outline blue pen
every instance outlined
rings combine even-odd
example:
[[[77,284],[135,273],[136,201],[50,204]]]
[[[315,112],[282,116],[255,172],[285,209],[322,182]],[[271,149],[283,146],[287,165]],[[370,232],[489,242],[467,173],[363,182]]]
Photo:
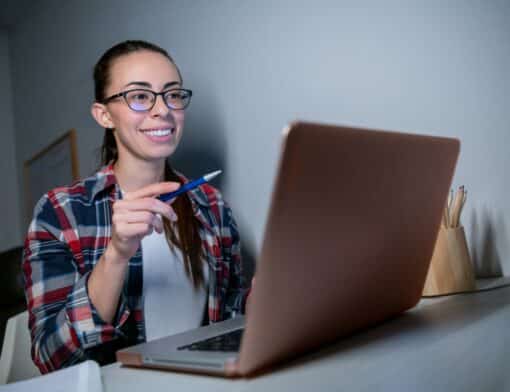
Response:
[[[218,175],[223,171],[218,170],[207,174],[197,179],[184,184],[179,188],[175,191],[168,193],[163,194],[158,197],[158,199],[164,202],[176,197],[179,195],[197,187],[202,184],[209,181]]]

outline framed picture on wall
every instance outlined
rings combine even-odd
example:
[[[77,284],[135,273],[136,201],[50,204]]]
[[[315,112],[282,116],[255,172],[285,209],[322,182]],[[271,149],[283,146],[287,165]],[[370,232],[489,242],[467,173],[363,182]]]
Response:
[[[76,134],[75,129],[71,129],[37,153],[31,158],[24,162],[24,168],[25,212],[25,223],[29,223],[32,218],[34,206],[44,193],[56,187],[70,184],[79,178],[78,159],[77,153]]]

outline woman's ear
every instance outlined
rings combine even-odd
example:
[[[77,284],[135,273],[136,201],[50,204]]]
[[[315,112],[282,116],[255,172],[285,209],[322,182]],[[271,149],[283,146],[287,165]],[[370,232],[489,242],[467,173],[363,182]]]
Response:
[[[94,102],[91,107],[91,113],[94,118],[99,125],[104,128],[114,128],[114,125],[109,112],[108,111],[105,105],[97,102]]]

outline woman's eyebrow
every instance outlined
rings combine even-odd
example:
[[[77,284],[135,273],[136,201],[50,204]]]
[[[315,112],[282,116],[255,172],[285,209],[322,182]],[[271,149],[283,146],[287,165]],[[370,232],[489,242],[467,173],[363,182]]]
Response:
[[[142,81],[134,81],[125,85],[124,87],[128,87],[132,85],[136,85],[150,88],[153,86],[150,83]]]
[[[170,87],[177,85],[181,85],[181,82],[177,81],[172,81],[174,82],[170,82],[166,83],[163,87],[163,90],[165,90],[169,88]]]
[[[149,88],[153,88],[152,87],[151,83],[143,81],[132,81],[124,86],[124,88],[134,85],[137,86],[141,86]],[[182,84],[178,81],[171,81],[173,82],[168,82],[163,86],[163,90],[167,89],[170,87]]]

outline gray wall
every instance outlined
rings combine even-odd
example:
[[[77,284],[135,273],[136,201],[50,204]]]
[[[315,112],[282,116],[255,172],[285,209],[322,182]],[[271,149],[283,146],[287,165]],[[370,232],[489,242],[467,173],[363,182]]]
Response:
[[[11,32],[11,44],[17,165],[69,128],[76,128],[78,133],[81,175],[89,174],[95,167],[93,154],[101,139],[102,131],[91,119],[88,109],[93,95],[91,69],[100,54],[117,41],[132,38],[147,39],[168,48],[180,66],[186,83],[195,93],[188,115],[184,144],[177,154],[176,165],[192,176],[220,166],[224,171],[221,187],[238,217],[245,246],[254,255],[260,245],[276,163],[282,125],[296,118],[459,137],[464,145],[453,185],[465,184],[469,193],[464,219],[473,256],[480,274],[510,272],[510,260],[508,195],[510,191],[506,170],[510,162],[506,149],[510,141],[510,112],[508,108],[510,85],[510,3],[506,1],[326,1],[166,1],[111,0],[107,1],[65,1],[47,0]]]
[[[1,86],[0,103],[1,134],[0,153],[0,177],[2,180],[2,185],[0,193],[0,216],[2,220],[0,227],[0,252],[20,244],[22,240],[20,229],[20,223],[18,212],[20,207],[18,185],[16,173],[15,142],[11,88],[10,70],[9,63],[9,43],[7,31],[0,29],[0,88]]]

